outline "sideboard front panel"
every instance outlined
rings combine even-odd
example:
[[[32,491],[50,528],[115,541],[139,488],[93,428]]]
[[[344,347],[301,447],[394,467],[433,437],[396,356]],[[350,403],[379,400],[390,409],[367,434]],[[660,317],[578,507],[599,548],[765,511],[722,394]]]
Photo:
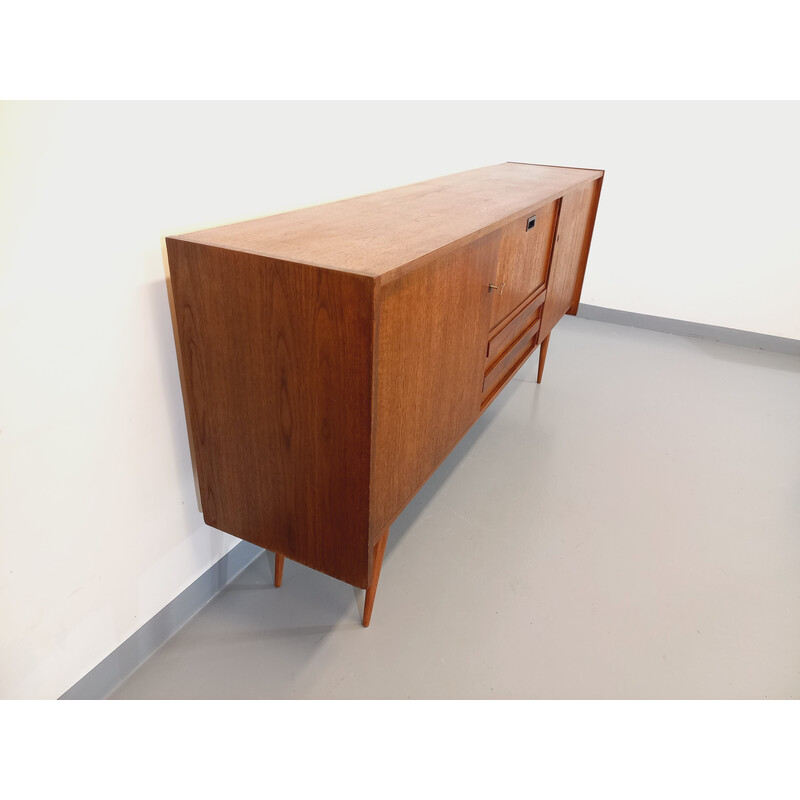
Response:
[[[494,277],[501,231],[497,231],[449,253],[431,260],[380,288],[375,438],[373,446],[372,533],[374,539],[387,527],[478,417],[480,410],[492,296],[488,288]]]
[[[370,278],[176,240],[167,240],[171,282],[182,363],[182,373],[192,431],[204,517],[210,525],[357,586],[367,586],[369,561],[369,459],[370,447],[374,281]]]

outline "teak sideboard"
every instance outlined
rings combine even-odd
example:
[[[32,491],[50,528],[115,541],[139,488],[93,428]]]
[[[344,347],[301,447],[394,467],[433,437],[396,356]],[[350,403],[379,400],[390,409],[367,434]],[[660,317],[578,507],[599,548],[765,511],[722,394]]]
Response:
[[[540,382],[550,335],[562,315],[577,311],[604,171],[506,163],[320,206],[167,238],[170,292],[190,442],[206,524],[275,552],[275,584],[280,586],[285,557],[366,590],[363,624],[368,626],[390,525],[538,345]]]

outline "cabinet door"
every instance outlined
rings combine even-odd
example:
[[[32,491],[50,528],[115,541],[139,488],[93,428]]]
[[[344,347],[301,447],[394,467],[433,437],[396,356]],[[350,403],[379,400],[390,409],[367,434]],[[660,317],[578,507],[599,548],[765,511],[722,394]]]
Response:
[[[571,309],[573,314],[577,309],[600,190],[601,180],[597,180],[582,188],[562,197],[547,285],[547,292],[543,310],[539,341],[543,340],[561,317]]]
[[[508,224],[502,229],[495,284],[504,284],[502,294],[493,291],[491,323],[492,329],[516,310],[531,294],[545,284],[555,224],[557,203],[553,202]]]
[[[453,251],[429,259],[401,277],[380,286],[377,373],[371,499],[371,534],[376,537],[385,529],[457,443],[480,414],[491,303],[488,287],[495,272],[500,234],[499,230]]]

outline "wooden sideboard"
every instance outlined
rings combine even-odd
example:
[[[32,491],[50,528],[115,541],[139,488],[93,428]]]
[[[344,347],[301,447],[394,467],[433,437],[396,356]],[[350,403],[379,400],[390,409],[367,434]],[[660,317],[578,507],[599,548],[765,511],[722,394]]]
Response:
[[[275,552],[275,585],[281,584],[284,558],[289,558],[365,590],[364,626],[369,624],[389,526],[538,345],[540,382],[551,330],[563,315],[577,311],[603,176],[603,171],[507,163],[316,207],[167,238],[170,292],[189,435],[206,524]]]

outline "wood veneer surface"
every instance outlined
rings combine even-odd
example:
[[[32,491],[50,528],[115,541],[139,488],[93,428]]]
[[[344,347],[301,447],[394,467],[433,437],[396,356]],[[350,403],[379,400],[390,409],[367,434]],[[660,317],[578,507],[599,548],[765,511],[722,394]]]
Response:
[[[577,191],[565,196],[562,200],[547,285],[547,296],[543,307],[540,339],[546,337],[560,318],[565,314],[572,305],[576,296],[576,291],[588,251],[588,241],[592,235],[588,222],[596,207],[599,184],[591,183]]]
[[[208,524],[364,589],[370,580],[369,501],[374,282],[370,278],[268,259],[259,256],[168,239],[167,244],[175,312],[204,518]]]
[[[373,537],[387,527],[479,416],[492,297],[488,289],[495,266],[500,238],[500,230],[458,249],[433,259],[382,288],[379,313],[376,408],[373,478],[371,496]]]
[[[603,171],[510,163],[476,169],[398,188],[318,206],[186,234],[173,238],[258,254],[281,260],[309,264],[374,276],[384,275],[441,249],[477,238],[501,226],[515,216],[550,202],[558,197],[602,176]]]
[[[503,227],[497,271],[494,282],[504,285],[502,295],[494,291],[491,323],[492,327],[496,326],[512,313],[537,290],[545,284],[554,232],[558,204],[553,202],[537,210],[533,229],[526,230],[528,218],[532,215],[524,214]]]

